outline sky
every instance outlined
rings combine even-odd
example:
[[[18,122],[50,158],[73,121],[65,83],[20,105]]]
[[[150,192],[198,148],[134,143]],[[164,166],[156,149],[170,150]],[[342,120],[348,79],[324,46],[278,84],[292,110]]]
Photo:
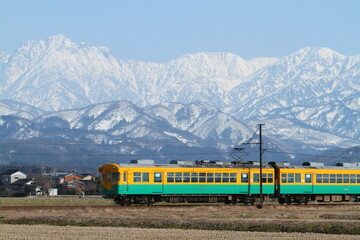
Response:
[[[0,49],[10,53],[28,40],[47,39],[50,35],[61,34],[75,42],[87,42],[93,45],[108,47],[115,56],[124,60],[135,60],[159,62],[169,61],[188,53],[201,52],[228,52],[236,54],[245,59],[249,59],[257,57],[282,57],[290,54],[304,47],[327,47],[345,55],[355,55],[360,54],[360,0],[354,0],[189,0],[120,0],[116,1],[70,0],[55,1],[43,0],[0,0]]]

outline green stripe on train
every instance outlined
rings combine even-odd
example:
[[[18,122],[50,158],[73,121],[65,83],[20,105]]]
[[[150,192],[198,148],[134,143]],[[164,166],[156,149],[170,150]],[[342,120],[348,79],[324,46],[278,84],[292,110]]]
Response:
[[[356,185],[283,185],[279,186],[280,194],[359,194],[360,192],[360,185],[358,184]]]

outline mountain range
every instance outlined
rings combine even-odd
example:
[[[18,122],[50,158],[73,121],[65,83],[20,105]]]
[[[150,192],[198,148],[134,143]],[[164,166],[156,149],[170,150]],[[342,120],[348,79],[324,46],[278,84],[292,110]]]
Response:
[[[50,117],[66,120],[69,129],[104,132],[110,136],[117,136],[117,140],[109,138],[110,142],[145,138],[149,141],[156,142],[161,139],[173,138],[189,147],[204,147],[206,142],[215,142],[210,148],[222,150],[240,143],[252,135],[258,123],[265,123],[265,134],[274,146],[278,146],[286,152],[317,150],[328,150],[332,148],[350,148],[360,145],[359,115],[360,107],[360,55],[346,56],[327,48],[313,47],[305,47],[283,58],[258,58],[246,60],[232,53],[199,53],[187,54],[169,62],[159,63],[121,60],[112,55],[110,49],[103,47],[97,47],[87,43],[75,43],[62,35],[54,35],[45,40],[28,41],[12,53],[0,52],[0,100],[0,115],[12,115],[31,122],[36,125],[41,125]],[[133,114],[127,115],[129,103]],[[141,112],[140,117],[134,117],[136,112]]]

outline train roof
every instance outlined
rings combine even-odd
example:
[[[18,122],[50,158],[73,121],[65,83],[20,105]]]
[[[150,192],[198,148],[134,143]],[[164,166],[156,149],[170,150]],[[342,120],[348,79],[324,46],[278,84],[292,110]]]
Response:
[[[296,169],[294,168],[300,169],[298,168],[307,169],[345,169],[360,170],[360,163],[356,162],[349,163],[347,162],[341,162],[337,163],[333,166],[327,166],[322,162],[303,162],[302,165],[292,165],[288,162],[269,162],[269,165],[280,168],[291,168]]]

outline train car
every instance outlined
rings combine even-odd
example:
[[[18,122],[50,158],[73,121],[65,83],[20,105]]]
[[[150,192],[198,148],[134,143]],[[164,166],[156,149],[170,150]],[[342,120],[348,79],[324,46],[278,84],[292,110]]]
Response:
[[[162,165],[154,164],[154,160],[133,160],[128,164],[119,164],[109,163],[98,168],[101,178],[101,194],[105,197],[114,199],[115,202],[121,205],[140,204],[149,204],[162,201],[174,203],[181,202],[212,202],[239,203],[252,204],[259,199],[260,191],[260,172],[259,165],[253,162],[243,163],[235,163],[215,161],[184,161],[176,160],[166,165]],[[275,170],[269,165],[264,165],[262,177],[263,185],[263,194],[267,196],[273,196],[275,188]]]
[[[322,163],[314,162],[305,162],[300,166],[292,166],[288,163],[273,163],[270,164],[275,168],[275,180],[276,178],[275,194],[278,198],[279,204],[288,203],[286,204],[297,203],[306,203],[310,201],[327,202],[356,201],[360,201],[360,167],[355,163],[340,163],[333,167],[326,166]]]

